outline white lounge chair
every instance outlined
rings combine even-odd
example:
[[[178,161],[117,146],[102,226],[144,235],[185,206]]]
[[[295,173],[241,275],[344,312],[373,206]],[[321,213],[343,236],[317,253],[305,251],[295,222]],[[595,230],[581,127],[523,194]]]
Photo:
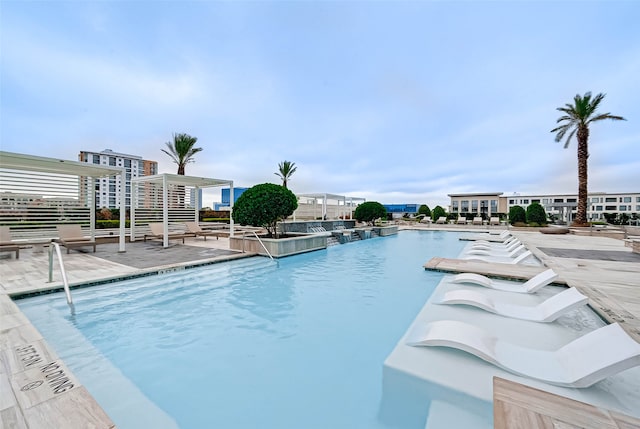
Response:
[[[447,222],[447,218],[443,216],[437,219],[436,224],[446,224]]]
[[[15,252],[16,259],[19,259],[19,252],[20,248],[17,244],[13,242],[9,226],[0,226],[0,252],[8,251],[11,252]]]
[[[187,228],[187,232],[194,234],[195,237],[203,237],[206,242],[207,236],[214,236],[218,240],[220,236],[225,234],[224,232],[211,230],[203,230],[197,222],[184,222]]]
[[[463,273],[456,275],[452,281],[454,283],[468,283],[503,291],[521,293],[534,293],[546,285],[550,284],[558,278],[558,274],[551,269],[549,269],[536,275],[526,282],[522,283],[517,282],[497,281],[482,275],[473,273]]]
[[[493,244],[493,245],[482,243],[478,244],[474,244],[470,246],[470,250],[479,250],[490,251],[505,252],[509,252],[515,249],[523,244],[518,240],[516,240],[507,245],[499,244]]]
[[[520,244],[513,248],[514,249],[509,248],[504,250],[500,249],[486,249],[480,248],[472,249],[466,253],[472,255],[492,256],[509,257],[514,258],[523,251],[527,251],[524,245]]]
[[[461,259],[472,261],[488,262],[492,262],[512,264],[516,264],[521,262],[525,259],[532,255],[531,251],[527,250],[515,258],[510,259],[504,258],[500,258],[500,260],[490,259],[484,258],[481,256],[471,255],[465,257]]]
[[[93,247],[93,252],[96,253],[96,241],[90,237],[85,237],[80,224],[61,224],[56,226],[59,238],[55,241],[66,247],[68,255],[71,249],[88,246]]]
[[[533,349],[507,342],[484,330],[460,321],[443,320],[432,322],[418,331],[414,329],[406,343],[411,346],[437,346],[455,348],[474,355],[509,372],[564,387],[585,388],[608,377],[630,368],[640,365],[640,344],[633,339],[617,324],[611,324],[591,332],[554,351]]]
[[[500,221],[499,217],[490,217],[490,220],[489,225],[500,225]]]
[[[470,247],[479,248],[483,247],[488,248],[506,248],[514,246],[521,244],[520,240],[515,237],[511,237],[503,242],[492,242],[484,240],[478,240],[472,243]]]
[[[473,306],[498,315],[512,318],[546,323],[552,322],[562,315],[584,305],[588,302],[588,297],[582,294],[576,288],[569,288],[547,299],[538,305],[532,306],[519,305],[510,303],[503,300],[495,300],[483,293],[473,290],[455,290],[449,291],[435,304],[456,304]]]

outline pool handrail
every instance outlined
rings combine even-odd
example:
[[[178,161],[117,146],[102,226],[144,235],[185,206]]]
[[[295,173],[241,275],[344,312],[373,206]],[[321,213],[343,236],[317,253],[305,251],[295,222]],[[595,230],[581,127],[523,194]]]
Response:
[[[53,280],[53,254],[54,248],[57,255],[61,273],[63,282],[64,291],[66,296],[67,304],[73,309],[73,303],[65,268],[64,267],[60,245],[53,241],[49,243],[49,248],[48,252],[49,258],[49,278],[48,282],[51,283]]]

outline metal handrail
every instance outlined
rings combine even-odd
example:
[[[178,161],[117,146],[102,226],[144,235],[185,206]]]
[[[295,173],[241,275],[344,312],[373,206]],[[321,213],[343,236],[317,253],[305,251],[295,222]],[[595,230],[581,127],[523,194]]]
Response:
[[[59,244],[54,242],[50,242],[48,253],[49,255],[49,283],[53,282],[53,250],[55,249],[57,255],[62,277],[65,294],[68,305],[73,309],[73,304],[72,297],[70,291],[68,280],[64,266],[62,255]]]
[[[244,240],[247,232],[254,235],[272,261],[274,261],[274,259],[260,238],[255,231],[239,231],[242,232],[243,242],[242,248],[243,252],[245,251],[244,246]]]

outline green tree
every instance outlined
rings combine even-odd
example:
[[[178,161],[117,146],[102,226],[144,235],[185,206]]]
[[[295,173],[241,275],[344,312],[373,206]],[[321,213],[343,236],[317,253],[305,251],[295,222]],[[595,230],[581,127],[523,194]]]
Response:
[[[293,174],[297,169],[294,162],[286,161],[286,160],[278,164],[279,171],[274,174],[281,178],[283,187],[287,189],[287,183]]]
[[[537,203],[532,203],[527,207],[526,212],[526,219],[527,223],[532,223],[534,222],[540,225],[547,225],[547,216],[546,212],[544,208],[541,204]]]
[[[376,219],[386,217],[386,210],[382,204],[378,202],[372,201],[367,201],[357,206],[354,215],[355,219],[361,222],[372,222]]]
[[[564,149],[568,148],[571,138],[576,134],[577,140],[578,176],[578,203],[576,216],[574,220],[574,225],[579,226],[583,226],[587,225],[586,213],[587,213],[587,196],[588,166],[587,162],[589,154],[588,151],[589,125],[594,122],[607,119],[614,120],[626,120],[622,117],[613,115],[609,113],[597,114],[597,110],[605,95],[601,93],[592,98],[591,92],[587,92],[584,96],[576,95],[573,104],[566,103],[564,107],[557,108],[557,110],[565,114],[557,119],[556,123],[563,123],[550,132],[556,133],[555,141],[560,142],[568,132],[569,133],[564,144]]]
[[[509,216],[509,221],[512,225],[516,223],[516,222],[520,222],[525,223],[526,221],[526,213],[524,208],[518,205],[515,205],[510,208],[508,216]]]
[[[268,236],[277,238],[277,222],[291,215],[297,209],[298,205],[296,196],[289,190],[282,186],[269,183],[265,183],[251,187],[242,193],[234,205],[232,214],[234,221],[242,225],[249,225],[267,228]]]
[[[446,217],[447,215],[446,211],[440,206],[438,204],[432,211],[432,218],[435,222],[436,221],[441,217]]]
[[[431,216],[431,211],[429,207],[427,205],[423,204],[422,206],[421,204],[418,210],[418,214],[421,214],[427,216],[427,217]]]
[[[193,156],[204,149],[200,148],[195,148],[194,146],[197,141],[197,137],[193,137],[185,133],[173,133],[173,141],[166,143],[168,150],[162,149],[162,151],[171,157],[174,163],[178,165],[177,175],[185,175],[185,167],[187,163],[194,162]]]

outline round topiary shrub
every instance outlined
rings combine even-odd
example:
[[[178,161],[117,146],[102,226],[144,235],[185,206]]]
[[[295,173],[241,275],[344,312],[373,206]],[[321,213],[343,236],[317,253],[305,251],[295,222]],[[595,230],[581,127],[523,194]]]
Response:
[[[264,183],[252,187],[243,192],[233,206],[232,216],[234,221],[242,225],[249,225],[267,228],[268,236],[277,238],[277,222],[291,215],[298,207],[297,199],[293,192],[282,186],[269,183]]]
[[[513,225],[515,225],[515,223],[526,223],[526,213],[523,207],[517,205],[512,207],[511,207],[509,211],[509,223]]]
[[[379,218],[385,218],[386,214],[386,210],[383,205],[378,202],[373,201],[369,201],[361,204],[356,207],[354,214],[354,218],[361,222],[371,222]]]
[[[428,217],[431,216],[431,211],[428,205],[422,204],[424,205],[420,205],[418,210],[418,214],[424,215]]]
[[[441,206],[437,205],[432,211],[432,219],[434,222],[438,220],[442,217],[446,217],[447,216],[446,212]]]
[[[527,207],[526,212],[526,219],[527,223],[532,224],[538,224],[534,226],[543,225],[547,225],[547,217],[546,212],[544,208],[541,204],[537,203],[532,203]]]

